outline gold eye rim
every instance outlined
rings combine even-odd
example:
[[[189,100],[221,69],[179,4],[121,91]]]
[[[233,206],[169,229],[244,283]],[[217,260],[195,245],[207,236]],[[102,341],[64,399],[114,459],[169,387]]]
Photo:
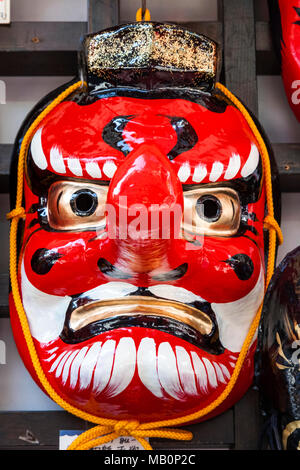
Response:
[[[105,209],[108,189],[107,185],[98,184],[80,181],[73,181],[61,180],[55,182],[50,186],[48,192],[47,205],[48,225],[55,230],[61,231],[84,230],[88,229],[105,227],[106,223]],[[76,200],[80,194],[90,195],[93,199],[91,206],[88,211],[80,210],[80,207],[76,207]]]
[[[190,234],[222,237],[226,237],[235,235],[240,227],[241,215],[241,203],[237,192],[231,188],[225,187],[205,187],[204,187],[184,192],[184,214],[182,224],[182,231]],[[199,208],[199,202],[197,212],[197,203],[201,198],[213,200],[219,205],[219,210],[217,216],[210,221],[203,213],[205,208]]]

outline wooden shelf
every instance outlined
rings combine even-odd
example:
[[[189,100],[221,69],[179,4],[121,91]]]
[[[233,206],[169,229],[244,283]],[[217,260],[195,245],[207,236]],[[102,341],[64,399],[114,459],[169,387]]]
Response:
[[[0,76],[19,76],[72,75],[77,73],[77,52],[80,46],[80,39],[87,31],[87,23],[81,22],[18,22],[0,27]],[[247,35],[248,39],[255,40],[256,44],[256,55],[258,74],[263,75],[273,75],[281,72],[273,50],[269,24],[260,20],[256,24],[256,35]],[[215,22],[187,22],[179,24],[196,32],[200,32],[214,39],[221,45],[223,44],[223,24],[220,20]],[[238,26],[242,28],[246,24],[233,21],[234,31]],[[232,44],[238,44],[233,37]],[[243,59],[246,63],[247,56]],[[253,49],[249,48],[248,52]]]
[[[59,434],[59,430],[86,430],[93,426],[89,423],[78,418],[64,411],[48,411],[46,412],[0,412],[0,450],[7,449],[16,449],[23,450],[27,449],[38,450],[46,450],[50,449],[54,450],[58,448]],[[234,413],[232,409],[219,416],[206,422],[185,427],[183,428],[193,432],[194,440],[185,442],[154,438],[150,440],[152,446],[156,449],[194,449],[215,447],[229,449],[233,447],[234,443]],[[34,444],[19,438],[25,434],[28,429],[40,444]]]
[[[19,52],[34,52],[57,51],[74,51],[78,50],[80,37],[87,32],[87,22],[14,22],[9,25],[0,28],[0,51],[8,53]]]

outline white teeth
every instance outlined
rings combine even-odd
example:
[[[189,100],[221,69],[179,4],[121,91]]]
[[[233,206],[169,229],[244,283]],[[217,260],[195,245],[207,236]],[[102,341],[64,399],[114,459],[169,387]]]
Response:
[[[60,360],[64,357],[67,352],[68,351],[65,351],[58,356],[58,357],[53,363],[49,371],[49,372],[53,372],[56,368],[60,362]]]
[[[209,177],[209,181],[214,182],[218,180],[222,174],[224,166],[221,162],[217,161],[213,163],[211,171]]]
[[[241,163],[241,159],[239,154],[237,154],[233,153],[230,158],[228,165],[228,166],[224,175],[224,179],[229,180],[234,178],[237,174],[240,168]]]
[[[41,128],[39,129],[38,129],[36,133],[35,133],[31,143],[31,153],[33,160],[38,167],[43,170],[45,170],[46,169],[48,165],[47,160],[42,147],[41,137],[42,133],[42,128]]]
[[[89,347],[85,346],[79,352],[72,363],[70,373],[70,386],[71,388],[75,388],[77,383],[78,377],[78,372],[84,357]]]
[[[193,181],[197,183],[200,183],[206,177],[207,173],[207,169],[205,165],[201,164],[200,164],[195,168],[193,176]]]
[[[68,167],[71,172],[75,175],[78,176],[82,176],[83,172],[82,169],[81,164],[78,158],[71,157],[69,158],[68,159]]]
[[[215,388],[218,384],[216,374],[214,369],[211,363],[208,359],[204,357],[203,360],[204,364],[206,368],[207,373],[209,382],[211,386],[211,387]]]
[[[184,288],[170,285],[166,284],[161,284],[159,285],[151,286],[148,288],[150,292],[159,297],[167,299],[173,300],[184,303],[189,303],[197,301],[205,301],[201,297],[196,295]]]
[[[55,172],[63,174],[66,173],[66,170],[62,154],[59,148],[56,145],[51,148],[50,153],[50,162],[52,167]]]
[[[114,365],[112,375],[107,388],[106,392],[106,396],[111,397],[115,396],[121,393],[130,383],[134,375],[136,364],[136,350],[134,340],[131,338],[121,338],[117,346],[115,354]]]
[[[191,171],[190,166],[188,162],[186,162],[182,164],[178,172],[178,177],[181,182],[186,182],[190,176]]]
[[[156,347],[154,339],[150,338],[143,338],[139,346],[137,356],[137,361],[138,371],[140,379],[147,389],[151,391],[156,397],[161,398],[163,397],[162,388],[158,378],[157,365],[156,351]]]
[[[62,372],[63,367],[68,357],[70,356],[71,352],[70,350],[61,360],[56,370],[55,374],[56,378],[60,377],[60,376]]]
[[[58,347],[54,347],[53,349],[47,351],[48,354],[51,354],[58,350]]]
[[[235,363],[230,362],[229,365],[230,363],[231,367],[235,367]]]
[[[75,356],[78,354],[79,350],[74,350],[67,360],[64,366],[63,370],[62,379],[62,383],[64,384],[66,383],[69,376],[69,370],[72,362]]]
[[[91,382],[92,376],[97,360],[100,350],[101,346],[101,342],[95,342],[91,347],[85,356],[83,360],[80,368],[79,379],[79,389],[81,390],[85,389],[89,387]]]
[[[205,368],[202,361],[197,354],[193,351],[191,353],[194,369],[196,376],[198,386],[201,392],[205,394],[207,393],[207,376]]]
[[[97,179],[101,178],[102,173],[97,162],[96,162],[90,161],[92,162],[87,162],[85,168],[88,174],[93,178]]]
[[[161,343],[158,349],[158,374],[160,382],[162,386],[168,394],[177,400],[184,398],[184,393],[181,387],[178,374],[175,355],[169,343],[165,342]]]
[[[228,379],[229,379],[231,375],[230,374],[226,366],[220,363],[221,364],[219,364],[223,372],[223,373],[227,378]],[[236,364],[231,364],[231,363],[229,364],[232,365],[233,368],[235,365]]]
[[[66,351],[65,351],[59,355],[57,359],[53,362],[51,367],[49,371],[49,372],[53,372],[56,368],[58,365],[60,361],[64,356],[66,353]]]
[[[250,152],[248,158],[241,171],[241,176],[245,178],[246,177],[253,173],[257,167],[259,162],[259,152],[255,144],[253,144],[252,143]]]
[[[49,358],[45,359],[45,362],[49,362],[53,360],[56,356],[56,354],[52,354]]]
[[[191,362],[190,357],[186,350],[182,347],[176,345],[176,353],[178,370],[181,383],[185,393],[188,395],[197,395],[197,390],[195,380],[195,376],[193,368]]]
[[[111,374],[115,350],[116,341],[112,340],[107,340],[103,345],[100,352],[94,374],[93,391],[99,394],[105,388],[109,381]]]
[[[217,363],[215,362],[213,362],[213,365],[215,369],[217,376],[218,382],[220,382],[224,384],[226,383],[226,379],[225,381],[224,376],[221,369]]]
[[[107,398],[112,398],[122,393],[130,385],[137,369],[140,380],[153,395],[159,398],[164,398],[168,395],[177,400],[182,400],[190,396],[196,397],[200,394],[205,395],[209,394],[209,387],[215,388],[220,384],[226,384],[230,376],[227,367],[221,364],[204,357],[200,358],[196,352],[192,351],[189,353],[183,346],[175,346],[175,354],[169,342],[161,343],[156,353],[156,345],[153,338],[142,338],[137,351],[133,338],[129,337],[120,338],[118,345],[115,340],[106,340],[102,346],[102,342],[96,342],[89,347],[85,346],[81,350],[63,351],[53,363],[49,371],[54,373],[56,378],[61,378],[62,385],[66,385],[70,377],[69,386],[73,389],[78,386],[79,391],[88,390],[92,383],[92,391],[97,396],[103,392]]]

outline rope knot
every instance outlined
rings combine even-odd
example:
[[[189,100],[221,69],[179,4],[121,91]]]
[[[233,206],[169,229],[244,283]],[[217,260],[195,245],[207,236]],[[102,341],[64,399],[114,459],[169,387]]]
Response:
[[[130,421],[122,420],[120,421],[114,425],[114,432],[116,432],[119,436],[124,435],[131,435],[134,430],[138,429],[140,425],[139,421],[134,420]]]
[[[14,219],[21,219],[19,218],[25,219],[26,217],[26,213],[24,208],[22,207],[18,207],[9,212],[6,216],[7,220]]]

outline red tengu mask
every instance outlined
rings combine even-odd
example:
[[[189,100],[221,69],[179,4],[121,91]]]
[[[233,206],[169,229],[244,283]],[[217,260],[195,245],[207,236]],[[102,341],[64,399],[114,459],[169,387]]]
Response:
[[[215,43],[202,36],[168,25],[143,23],[120,27],[85,38],[83,71],[86,76],[87,90],[74,93],[51,111],[35,131],[27,158],[24,185],[26,220],[20,244],[19,279],[23,303],[39,358],[48,381],[67,402],[94,415],[122,419],[138,418],[143,421],[181,416],[208,405],[223,391],[231,376],[248,329],[262,301],[264,292],[264,250],[263,227],[265,200],[261,159],[256,140],[241,112],[213,87],[216,73],[217,51]],[[250,349],[236,385],[217,413],[231,406],[252,383],[255,341]],[[24,360],[32,375],[36,378],[21,334],[14,304],[11,298],[11,314],[15,337]]]

